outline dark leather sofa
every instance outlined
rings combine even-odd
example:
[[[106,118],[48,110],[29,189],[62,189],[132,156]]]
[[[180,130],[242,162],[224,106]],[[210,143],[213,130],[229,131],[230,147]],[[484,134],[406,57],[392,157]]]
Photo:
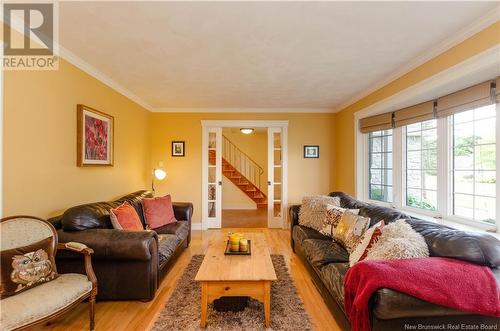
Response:
[[[59,242],[68,242],[72,241],[84,243],[93,249],[92,263],[98,280],[98,300],[124,300],[137,299],[145,301],[153,299],[160,282],[171,266],[175,262],[175,258],[189,245],[191,236],[191,219],[193,211],[193,204],[173,202],[175,217],[179,221],[154,230],[134,231],[128,231],[113,229],[109,215],[109,210],[118,206],[125,201],[129,201],[137,211],[144,226],[145,223],[141,203],[142,198],[154,196],[148,191],[138,191],[109,202],[99,202],[76,206],[68,209],[62,215],[48,219],[57,229]],[[65,251],[58,251],[56,257],[56,263],[59,272],[64,273],[72,272],[85,273],[78,254]]]
[[[341,207],[360,210],[359,214],[371,218],[371,226],[381,220],[387,223],[400,219],[406,219],[411,226],[424,237],[429,247],[431,256],[440,256],[460,259],[491,267],[500,287],[500,241],[487,233],[466,232],[409,216],[398,210],[373,205],[357,200],[342,192],[334,192],[329,195],[340,197]],[[291,229],[291,247],[309,271],[315,284],[340,326],[345,330],[350,330],[350,325],[344,311],[343,279],[349,267],[349,254],[344,248],[329,238],[310,228],[299,225],[298,216],[300,205],[290,207]],[[433,304],[393,290],[384,288],[378,290],[372,297],[369,305],[372,330],[389,331],[408,330],[412,327],[444,325],[444,329],[448,328],[448,323],[462,327],[469,325],[478,326],[489,326],[495,330],[499,329],[500,319],[472,314]]]

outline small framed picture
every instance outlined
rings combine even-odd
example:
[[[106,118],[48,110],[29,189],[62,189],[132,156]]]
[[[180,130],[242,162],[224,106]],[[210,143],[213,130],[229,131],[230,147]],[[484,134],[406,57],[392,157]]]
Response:
[[[319,146],[317,145],[304,145],[304,158],[319,158]]]
[[[113,116],[104,113],[81,104],[77,104],[77,166],[113,166],[113,136],[114,120]]]
[[[185,142],[183,141],[172,141],[172,150],[171,155],[174,157],[184,157],[185,155]]]

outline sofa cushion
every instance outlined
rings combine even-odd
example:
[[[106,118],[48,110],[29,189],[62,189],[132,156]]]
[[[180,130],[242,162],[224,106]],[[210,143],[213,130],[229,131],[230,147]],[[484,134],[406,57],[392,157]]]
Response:
[[[171,223],[161,227],[154,230],[156,232],[160,235],[165,234],[173,234],[175,235],[182,241],[186,239],[189,233],[189,223],[186,221],[176,221],[178,222]]]
[[[375,295],[374,315],[379,319],[389,319],[411,317],[447,316],[458,315],[463,315],[465,312],[434,304],[400,292],[385,288],[378,290]]]
[[[345,263],[331,263],[323,266],[319,271],[319,275],[325,286],[341,308],[344,309],[344,278],[346,273],[349,268],[349,262]]]
[[[319,268],[324,265],[334,262],[345,262],[349,261],[349,255],[347,251],[339,244],[331,240],[313,239],[305,239],[302,243],[302,248],[306,257],[309,261],[314,267]]]
[[[162,234],[158,236],[158,242],[159,262],[160,266],[167,262],[173,254],[181,242],[181,240],[177,235],[173,234]]]
[[[147,191],[138,191],[127,195],[115,201],[102,202],[98,202],[75,206],[66,210],[63,214],[60,220],[62,228],[66,231],[78,231],[96,228],[107,229],[113,228],[110,218],[110,209],[117,207],[126,201],[129,201],[136,210],[140,218],[142,218],[142,210],[137,205],[137,200],[139,200],[143,197],[151,196],[151,193]]]
[[[408,219],[407,221],[412,227],[412,228],[423,236],[429,248],[430,256],[435,256],[455,258],[491,267],[500,267],[500,241],[496,238],[489,234],[481,232],[473,232],[463,231],[444,226],[437,223],[416,219]]]
[[[319,239],[331,241],[333,240],[327,236],[326,236],[315,230],[304,226],[298,225],[297,225],[293,227],[293,240],[299,243],[301,243],[306,239]]]
[[[400,211],[396,209],[379,206],[372,205],[368,205],[365,207],[360,209],[359,216],[370,217],[370,227],[382,220],[387,224],[395,221],[399,219],[403,219],[407,218],[407,215]]]
[[[71,304],[91,291],[92,285],[85,275],[69,273],[71,274],[62,274],[56,279],[8,298],[2,299],[1,319],[1,330],[10,330],[18,328],[51,315],[56,312],[61,311]]]

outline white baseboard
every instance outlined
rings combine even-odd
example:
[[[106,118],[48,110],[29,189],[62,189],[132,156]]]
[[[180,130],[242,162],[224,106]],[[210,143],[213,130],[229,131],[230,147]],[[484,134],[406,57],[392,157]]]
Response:
[[[191,230],[202,230],[202,223],[192,223],[191,226]]]

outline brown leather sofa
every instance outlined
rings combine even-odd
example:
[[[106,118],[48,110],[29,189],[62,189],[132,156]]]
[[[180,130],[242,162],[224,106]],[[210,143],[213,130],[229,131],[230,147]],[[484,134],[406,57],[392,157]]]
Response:
[[[329,195],[340,197],[342,207],[352,209],[360,209],[359,215],[371,218],[371,225],[383,220],[387,223],[404,218],[418,232],[424,237],[429,247],[431,256],[440,256],[460,259],[490,267],[500,287],[500,241],[488,234],[461,231],[445,226],[411,217],[395,209],[380,207],[357,200],[341,192],[334,192]],[[393,290],[384,288],[378,290],[370,300],[370,316],[373,331],[391,331],[417,329],[432,329],[427,327],[449,329],[448,324],[456,326],[461,330],[468,326],[473,326],[467,329],[482,329],[497,330],[500,326],[500,319],[472,314],[433,304]],[[305,265],[320,293],[343,330],[350,330],[350,324],[344,312],[344,277],[349,267],[349,254],[343,247],[324,235],[310,228],[299,225],[298,216],[300,205],[290,207],[291,229],[291,247]]]
[[[48,220],[57,228],[59,242],[63,243],[72,241],[84,243],[95,251],[92,260],[98,283],[98,300],[124,300],[137,299],[146,301],[154,298],[157,289],[161,280],[175,261],[176,257],[189,245],[191,236],[191,219],[193,211],[193,204],[173,202],[175,216],[178,221],[155,230],[129,231],[113,229],[109,215],[109,210],[118,206],[125,201],[129,201],[137,211],[144,226],[145,223],[141,203],[142,198],[154,196],[148,191],[138,191],[125,196],[114,201],[91,203],[70,208],[61,215]],[[79,254],[63,251],[58,251],[56,256],[58,271],[62,273],[74,272],[79,273],[84,273]]]

